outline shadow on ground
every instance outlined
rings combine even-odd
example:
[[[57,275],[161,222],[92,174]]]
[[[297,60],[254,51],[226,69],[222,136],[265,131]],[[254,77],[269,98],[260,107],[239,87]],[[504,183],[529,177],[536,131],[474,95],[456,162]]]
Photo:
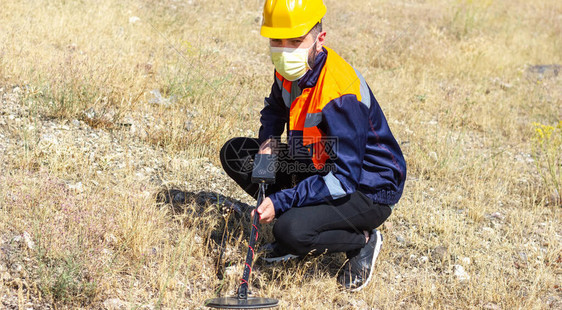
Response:
[[[211,206],[216,206],[222,213],[235,212],[238,216],[242,216],[250,211],[253,207],[238,200],[228,197],[216,192],[207,191],[193,192],[183,191],[179,189],[162,189],[157,195],[156,202],[170,205],[173,207],[173,211],[177,214],[185,212],[187,205],[195,203],[199,208],[207,208]]]
[[[164,188],[156,196],[157,203],[168,206],[175,215],[201,216],[207,212],[214,212],[224,218],[211,232],[206,243],[209,248],[209,253],[216,255],[216,262],[215,269],[217,278],[221,280],[225,277],[226,268],[235,264],[237,259],[232,257],[231,247],[237,248],[244,258],[247,250],[247,243],[240,244],[239,240],[249,240],[251,229],[250,211],[255,207],[233,198],[228,197],[216,192],[206,191],[194,192],[184,191],[176,188],[170,189]],[[261,253],[261,246],[274,240],[271,232],[272,224],[260,225],[256,257],[254,261],[254,269],[260,270],[267,281],[274,281],[275,275],[286,270],[291,270],[303,274],[306,279],[318,272],[330,274],[334,278],[346,259],[340,254],[308,255],[304,257],[289,261],[270,264],[259,258],[265,253]],[[253,284],[259,289],[259,283]]]
[[[173,215],[187,215],[191,217],[202,217],[206,213],[214,214],[221,218],[207,237],[205,243],[208,247],[209,252],[217,256],[215,267],[217,277],[222,280],[224,277],[226,268],[234,264],[230,259],[233,255],[231,248],[237,240],[248,240],[250,235],[251,225],[250,213],[253,207],[236,199],[228,197],[216,192],[207,191],[191,192],[175,188],[165,188],[156,194],[156,202],[161,205],[169,207]],[[244,251],[243,247],[239,250]]]

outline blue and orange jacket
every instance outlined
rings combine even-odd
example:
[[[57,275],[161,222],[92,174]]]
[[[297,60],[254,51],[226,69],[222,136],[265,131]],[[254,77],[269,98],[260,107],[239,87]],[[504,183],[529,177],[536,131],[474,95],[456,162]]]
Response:
[[[406,176],[406,164],[400,148],[389,128],[385,117],[379,105],[362,75],[331,49],[326,48],[318,55],[313,69],[308,71],[300,80],[293,82],[285,80],[279,73],[275,72],[275,79],[270,96],[265,99],[265,106],[261,112],[259,139],[260,144],[268,138],[280,137],[287,125],[289,152],[294,157],[309,160],[319,172],[298,183],[296,187],[282,190],[269,196],[274,205],[277,217],[290,208],[317,204],[337,199],[357,191],[361,192],[378,204],[392,205],[398,202],[402,194]]]

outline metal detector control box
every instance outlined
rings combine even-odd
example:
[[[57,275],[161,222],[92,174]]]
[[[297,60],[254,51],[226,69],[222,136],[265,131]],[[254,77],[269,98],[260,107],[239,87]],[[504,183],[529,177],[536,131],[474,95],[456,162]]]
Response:
[[[273,154],[256,154],[254,160],[254,164],[251,179],[252,183],[260,183],[271,184],[275,183],[275,176],[277,168],[277,155]]]

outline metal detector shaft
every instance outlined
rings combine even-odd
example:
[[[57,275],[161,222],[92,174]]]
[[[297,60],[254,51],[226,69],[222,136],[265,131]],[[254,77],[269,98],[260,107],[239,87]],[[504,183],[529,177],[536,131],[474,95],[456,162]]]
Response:
[[[260,183],[259,186],[257,204],[254,210],[254,215],[249,244],[243,275],[237,294],[239,299],[247,299],[248,295],[248,288],[249,278],[251,273],[253,260],[254,256],[254,249],[256,241],[258,237],[258,231],[259,221],[260,217],[257,211],[257,209],[262,202],[265,196],[265,183]]]

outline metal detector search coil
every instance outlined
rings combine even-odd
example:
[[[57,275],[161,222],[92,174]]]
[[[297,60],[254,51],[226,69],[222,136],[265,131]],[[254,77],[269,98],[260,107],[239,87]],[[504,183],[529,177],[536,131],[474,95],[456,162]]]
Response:
[[[221,297],[208,300],[205,305],[208,307],[222,309],[257,309],[277,307],[278,305],[278,300],[274,299],[267,298],[253,297],[249,297],[246,299],[240,299],[237,297]]]

